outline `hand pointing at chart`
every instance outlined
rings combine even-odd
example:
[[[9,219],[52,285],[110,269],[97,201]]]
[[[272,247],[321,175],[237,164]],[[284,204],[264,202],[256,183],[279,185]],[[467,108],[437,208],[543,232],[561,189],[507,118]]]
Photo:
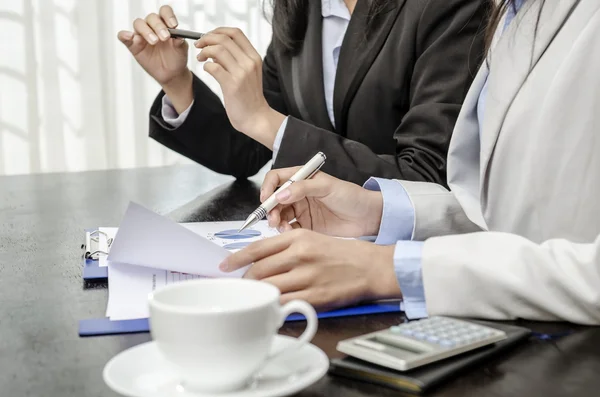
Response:
[[[278,236],[258,241],[226,258],[220,267],[222,271],[230,272],[254,263],[244,277],[268,282],[279,288],[282,294],[282,303],[297,299],[303,299],[320,309],[331,309],[371,300],[399,298],[401,294],[395,275],[393,265],[394,246],[378,246],[364,241],[337,239],[306,230],[298,229]]]

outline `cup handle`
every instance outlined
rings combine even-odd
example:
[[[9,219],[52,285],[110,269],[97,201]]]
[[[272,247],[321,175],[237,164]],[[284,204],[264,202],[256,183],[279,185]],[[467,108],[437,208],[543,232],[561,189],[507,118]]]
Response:
[[[311,305],[304,301],[300,300],[294,300],[289,302],[280,308],[280,312],[281,318],[279,326],[282,326],[288,316],[293,313],[299,313],[305,316],[307,323],[304,332],[297,338],[297,342],[285,348],[278,351],[272,352],[268,355],[268,360],[270,360],[285,352],[293,351],[309,343],[315,335],[318,327],[318,320],[316,311]]]

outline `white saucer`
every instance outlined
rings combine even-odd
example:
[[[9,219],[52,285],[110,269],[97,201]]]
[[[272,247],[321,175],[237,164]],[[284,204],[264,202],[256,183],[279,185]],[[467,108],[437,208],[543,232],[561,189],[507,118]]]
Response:
[[[184,390],[180,385],[180,380],[178,376],[165,362],[163,357],[154,342],[149,342],[129,349],[112,358],[106,365],[103,372],[103,378],[107,385],[117,393],[131,397],[214,397],[215,393],[205,394],[194,393]],[[324,352],[314,345],[310,344],[298,349],[287,352],[276,358],[264,368],[260,372],[253,383],[244,389],[232,392],[218,394],[219,397],[278,397],[287,396],[298,392],[314,383],[324,376],[329,366],[329,361]],[[273,349],[277,351],[287,345],[298,342],[295,338],[278,335],[274,339]]]

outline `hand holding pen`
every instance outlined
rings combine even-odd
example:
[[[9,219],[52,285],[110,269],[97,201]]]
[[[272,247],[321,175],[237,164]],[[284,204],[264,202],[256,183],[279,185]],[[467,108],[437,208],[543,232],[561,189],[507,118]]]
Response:
[[[301,168],[299,169],[284,183],[259,206],[253,213],[249,215],[242,227],[239,230],[240,232],[247,228],[252,226],[262,219],[266,217],[268,213],[272,211],[278,204],[277,195],[289,187],[296,182],[311,178],[312,176],[316,174],[323,165],[327,157],[321,152],[319,152]]]
[[[189,107],[193,100],[192,82],[193,78],[191,71],[187,68],[188,60],[188,45],[185,40],[179,38],[173,39],[169,30],[178,27],[178,22],[173,9],[169,6],[162,6],[158,14],[154,13],[148,14],[144,19],[138,18],[133,21],[133,31],[123,30],[118,33],[118,38],[127,48],[143,69],[160,84],[178,113],[182,112]]]
[[[323,172],[317,172],[312,178],[296,179],[295,174],[304,168],[304,173],[310,175],[310,167],[296,167],[281,169],[273,169],[267,173],[261,189],[261,198],[262,206],[254,212],[259,217],[265,210],[269,215],[269,226],[277,228],[281,232],[299,228],[312,230],[321,233],[341,237],[349,237],[372,236],[378,234],[383,205],[383,200],[380,192],[367,190],[358,185],[335,178]],[[273,200],[277,203],[273,208]],[[252,220],[252,216],[247,219]]]
[[[188,59],[188,45],[185,39],[196,40],[193,45],[201,51],[197,55],[197,60],[204,63],[203,69],[218,82],[222,90],[226,112],[232,127],[272,150],[277,132],[285,119],[284,115],[272,109],[264,97],[262,84],[263,76],[262,58],[243,32],[239,28],[220,27],[209,32],[202,33],[178,29],[178,21],[171,6],[162,6],[158,14],[154,13],[147,15],[144,19],[138,18],[133,22],[133,31],[121,31],[118,35],[119,40],[126,46],[138,62],[161,86],[178,114],[183,113],[194,102],[193,75],[187,67]]]

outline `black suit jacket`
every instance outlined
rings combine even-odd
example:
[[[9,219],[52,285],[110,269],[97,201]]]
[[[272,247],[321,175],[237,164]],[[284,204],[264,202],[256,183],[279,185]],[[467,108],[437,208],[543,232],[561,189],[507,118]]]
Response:
[[[331,124],[326,109],[324,94],[322,60],[322,28],[321,1],[311,1],[306,37],[300,52],[292,56],[285,52],[277,41],[271,42],[263,63],[263,85],[265,97],[273,109],[290,116],[274,168],[302,165],[320,150],[328,156],[323,171],[340,178],[360,184],[373,176],[446,184],[445,166],[448,145],[460,108],[483,55],[483,31],[487,10],[487,0],[392,0],[386,10],[379,14],[374,32],[366,36],[366,2],[358,1],[341,48],[334,90],[335,129]],[[272,157],[272,151],[232,128],[220,99],[195,76],[193,86],[195,101],[183,125],[175,130],[161,118],[161,92],[151,108],[150,136],[168,147],[217,172],[241,178],[255,175]]]

